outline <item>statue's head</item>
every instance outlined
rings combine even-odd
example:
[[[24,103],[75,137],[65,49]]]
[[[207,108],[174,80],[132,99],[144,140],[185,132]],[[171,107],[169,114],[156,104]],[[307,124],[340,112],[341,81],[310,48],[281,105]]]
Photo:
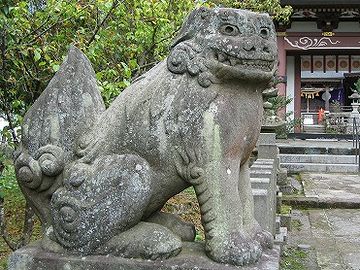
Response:
[[[231,9],[225,8],[213,9],[201,8],[192,12],[184,23],[177,38],[173,42],[172,49],[167,61],[169,70],[174,73],[181,74],[187,72],[193,76],[198,76],[199,83],[205,88],[216,81],[235,80],[246,80],[269,81],[273,78],[277,65],[277,54],[276,35],[271,18],[266,14],[260,14],[244,10]]]

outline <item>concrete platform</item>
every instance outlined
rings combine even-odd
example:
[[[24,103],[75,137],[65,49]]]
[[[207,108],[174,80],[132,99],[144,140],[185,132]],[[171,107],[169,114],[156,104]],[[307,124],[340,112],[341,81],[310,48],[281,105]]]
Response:
[[[300,174],[304,187],[304,196],[284,196],[281,200],[285,203],[295,207],[318,208],[343,208],[353,209],[360,208],[360,175],[356,174],[343,174],[335,173],[331,174],[319,173],[312,173],[309,172]]]
[[[359,166],[356,164],[332,164],[310,163],[281,163],[281,167],[287,169],[289,173],[309,172],[326,173],[357,173],[359,170]]]
[[[96,256],[78,257],[46,252],[35,245],[24,247],[14,252],[9,259],[9,270],[99,270],[175,270],[265,270],[279,270],[280,251],[279,246],[275,246],[275,248],[264,252],[260,261],[256,265],[245,267],[237,267],[214,262],[205,255],[203,244],[198,242],[192,243],[186,242],[182,252],[176,257],[161,261],[156,261],[133,259],[128,259],[111,256]]]
[[[312,173],[301,173],[301,178],[304,183],[304,193],[306,197],[316,197],[324,201],[335,201],[339,203],[344,202],[360,202],[360,176],[356,174],[334,174]]]

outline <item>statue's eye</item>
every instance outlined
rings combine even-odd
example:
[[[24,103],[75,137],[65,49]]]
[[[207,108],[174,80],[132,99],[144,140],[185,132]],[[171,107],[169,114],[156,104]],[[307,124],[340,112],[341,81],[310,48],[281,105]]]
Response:
[[[239,34],[239,30],[237,26],[228,24],[221,26],[220,31],[223,34],[227,35],[234,36]]]
[[[268,38],[270,34],[270,30],[266,27],[261,27],[260,32],[260,36],[265,39],[266,39]]]

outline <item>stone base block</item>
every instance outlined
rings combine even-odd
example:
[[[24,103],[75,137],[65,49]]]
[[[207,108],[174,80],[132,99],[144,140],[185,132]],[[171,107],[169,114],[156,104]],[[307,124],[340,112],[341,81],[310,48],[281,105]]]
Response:
[[[186,242],[182,252],[176,257],[161,261],[155,261],[135,259],[128,259],[111,256],[93,256],[79,257],[47,252],[36,245],[27,246],[16,251],[12,254],[9,260],[9,270],[99,270],[175,270],[240,270],[279,270],[280,250],[279,246],[275,246],[274,249],[266,251],[263,255],[261,259],[256,265],[244,267],[238,267],[215,263],[206,256],[204,252],[204,245],[198,242],[194,243]]]

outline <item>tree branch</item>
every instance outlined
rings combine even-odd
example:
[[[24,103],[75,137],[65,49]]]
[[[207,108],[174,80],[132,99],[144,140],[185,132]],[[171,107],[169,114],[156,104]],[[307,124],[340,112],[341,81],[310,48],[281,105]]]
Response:
[[[50,19],[50,14],[45,21],[38,27],[29,33],[19,39],[18,43],[20,44],[23,40],[39,31],[40,29],[46,25],[46,24]]]
[[[30,241],[31,236],[33,231],[34,225],[34,221],[35,215],[33,210],[28,203],[29,202],[26,202],[25,209],[24,220],[24,224],[23,229],[22,236],[18,244],[17,248],[21,248],[23,246],[27,245]]]
[[[16,133],[15,128],[12,121],[10,113],[8,110],[5,110],[6,119],[9,125],[9,126],[13,140],[14,143],[17,144],[19,143]]]
[[[29,46],[34,45],[32,44],[36,42],[36,40],[45,34],[57,25],[60,24],[61,24],[73,18],[71,17],[69,17],[65,19],[61,20],[60,21],[60,16],[57,21],[38,34],[28,43],[24,45],[27,46]],[[81,14],[88,6],[89,5],[86,5],[77,13]]]
[[[110,9],[104,18],[101,22],[102,23],[98,24],[93,34],[87,43],[87,48],[95,39],[95,37],[106,21],[112,13],[115,8],[120,4],[117,0],[114,0],[112,5]]]

